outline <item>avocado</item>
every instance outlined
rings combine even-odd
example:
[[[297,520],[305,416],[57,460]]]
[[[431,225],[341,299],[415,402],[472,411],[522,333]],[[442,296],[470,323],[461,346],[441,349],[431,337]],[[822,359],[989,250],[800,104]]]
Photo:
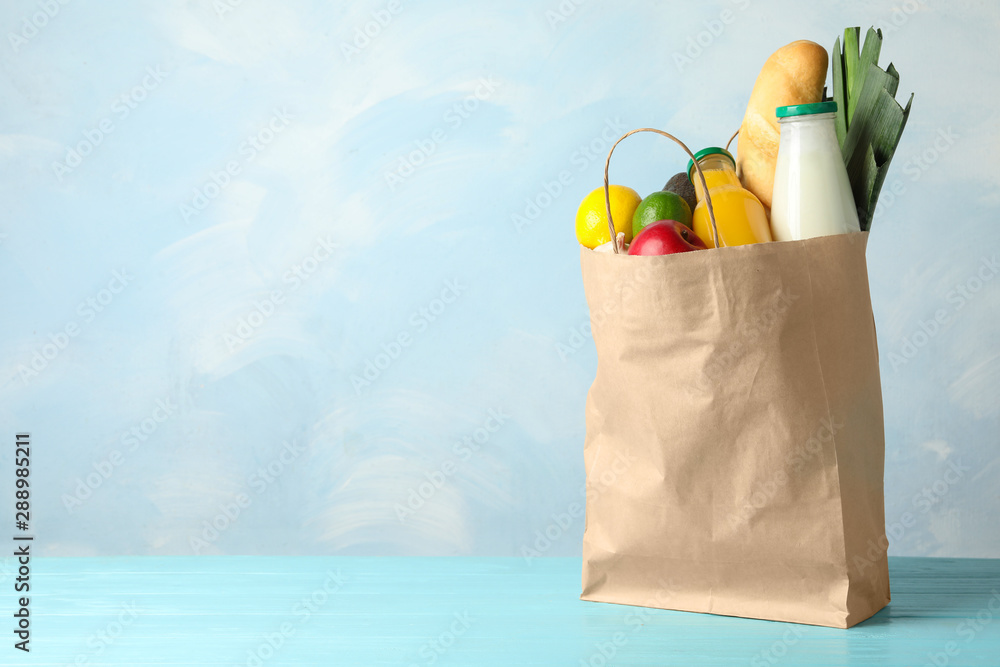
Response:
[[[697,200],[695,190],[686,173],[683,172],[673,175],[662,189],[665,191],[670,191],[675,193],[682,197],[688,204],[693,212],[697,204]]]

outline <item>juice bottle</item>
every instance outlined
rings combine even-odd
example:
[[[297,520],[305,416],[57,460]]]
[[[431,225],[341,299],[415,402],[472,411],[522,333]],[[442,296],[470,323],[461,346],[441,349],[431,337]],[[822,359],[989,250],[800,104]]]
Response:
[[[735,158],[726,150],[719,147],[709,147],[697,152],[694,156],[702,170],[711,196],[718,232],[723,246],[731,246],[772,241],[771,231],[763,205],[753,194],[742,187],[735,170]],[[716,247],[701,181],[694,169],[694,161],[689,161],[688,176],[694,186],[698,202],[693,213],[693,231],[710,247]]]

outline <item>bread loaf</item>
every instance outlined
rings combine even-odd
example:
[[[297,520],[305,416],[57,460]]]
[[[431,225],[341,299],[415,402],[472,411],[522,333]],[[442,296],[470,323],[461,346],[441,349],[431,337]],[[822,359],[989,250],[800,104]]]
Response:
[[[828,54],[824,47],[812,41],[799,40],[780,48],[769,57],[756,80],[740,130],[737,147],[737,166],[743,186],[757,197],[766,208],[770,210],[779,138],[779,127],[774,111],[780,106],[821,102],[828,63]]]

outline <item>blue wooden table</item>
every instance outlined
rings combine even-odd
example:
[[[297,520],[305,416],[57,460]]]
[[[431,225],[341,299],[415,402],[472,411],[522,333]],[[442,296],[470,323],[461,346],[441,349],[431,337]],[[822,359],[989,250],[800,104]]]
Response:
[[[34,558],[31,563],[31,653],[15,650],[10,620],[15,604],[13,558],[3,561],[0,589],[4,618],[0,665],[584,665],[746,665],[750,666],[853,665],[1000,665],[1000,560],[890,559],[892,603],[874,617],[850,630],[843,630],[579,601],[581,559],[281,557],[121,557],[113,558]]]

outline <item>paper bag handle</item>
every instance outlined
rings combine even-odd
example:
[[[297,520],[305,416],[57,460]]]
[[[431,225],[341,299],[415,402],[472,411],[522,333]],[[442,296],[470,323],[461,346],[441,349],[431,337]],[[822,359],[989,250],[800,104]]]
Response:
[[[727,142],[726,147],[725,145],[725,150],[729,151],[729,147],[734,139],[739,135],[741,129],[737,129],[730,138]]]
[[[685,151],[692,161],[702,185],[716,247],[722,247],[717,228],[713,205],[707,184],[701,168],[690,149],[680,140],[668,133],[657,129],[649,128],[638,128],[630,131],[620,137],[610,149],[606,161],[604,172],[604,187],[608,225],[614,253],[619,254],[617,238],[611,212],[609,184],[609,165],[612,154],[617,145],[627,137],[633,134],[641,132],[651,132],[661,135],[674,141]]]

